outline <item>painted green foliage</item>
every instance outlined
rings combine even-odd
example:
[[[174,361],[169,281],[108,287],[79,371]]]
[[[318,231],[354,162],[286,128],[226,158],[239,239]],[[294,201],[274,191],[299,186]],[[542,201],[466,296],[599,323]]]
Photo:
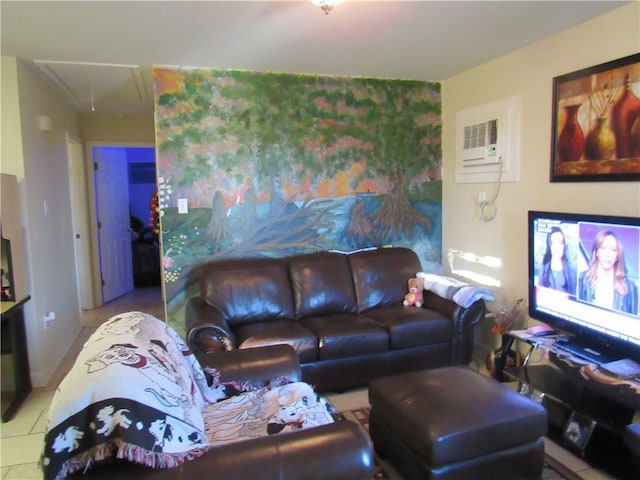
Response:
[[[441,158],[440,141],[441,132],[439,84],[422,82],[245,72],[195,70],[183,74],[183,91],[161,94],[158,101],[160,107],[190,106],[158,120],[159,131],[171,129],[173,134],[165,137],[160,146],[160,152],[173,152],[176,156],[176,170],[171,174],[177,186],[193,184],[197,179],[214,175],[221,169],[241,183],[251,171],[258,190],[269,189],[273,205],[283,200],[282,183],[310,179],[329,178],[348,169],[355,161],[363,161],[367,166],[350,179],[355,192],[365,178],[377,181],[378,193],[390,193],[390,201],[398,202],[412,189],[417,196],[426,172],[438,178]],[[407,227],[400,218],[390,218],[381,211],[379,221],[391,231]],[[211,153],[193,152],[194,145],[219,145],[213,161]],[[405,221],[420,222],[420,217],[413,216]],[[396,216],[407,212],[403,209],[394,210]]]

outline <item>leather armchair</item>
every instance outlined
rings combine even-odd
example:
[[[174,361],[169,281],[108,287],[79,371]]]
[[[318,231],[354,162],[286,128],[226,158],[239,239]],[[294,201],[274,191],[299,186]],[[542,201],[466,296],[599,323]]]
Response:
[[[77,473],[68,478],[81,478],[93,480],[104,480],[118,478],[134,478],[138,480],[165,480],[174,479],[197,480],[245,480],[249,479],[324,480],[372,480],[374,470],[374,461],[371,443],[367,435],[359,425],[349,421],[338,421],[332,424],[300,430],[212,448],[199,457],[173,469],[151,469],[137,465],[114,460],[94,467],[85,474]],[[285,344],[197,356],[202,366],[216,368],[220,373],[221,381],[248,381],[255,385],[264,385],[271,379],[283,376],[293,381],[301,381],[300,367],[294,350]]]

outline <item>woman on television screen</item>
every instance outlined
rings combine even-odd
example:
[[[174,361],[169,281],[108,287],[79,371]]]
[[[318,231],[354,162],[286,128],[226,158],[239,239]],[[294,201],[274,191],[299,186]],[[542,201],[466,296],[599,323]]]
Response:
[[[588,269],[583,272],[580,276],[578,294],[578,298],[598,306],[621,311],[637,315],[638,311],[638,296],[637,287],[627,277],[624,255],[622,244],[614,233],[608,230],[598,232],[594,240]]]
[[[575,293],[575,272],[569,265],[567,261],[566,250],[566,238],[564,233],[560,227],[553,226],[547,235],[546,240],[546,249],[542,261],[539,277],[539,284],[544,287],[550,288],[568,293]]]

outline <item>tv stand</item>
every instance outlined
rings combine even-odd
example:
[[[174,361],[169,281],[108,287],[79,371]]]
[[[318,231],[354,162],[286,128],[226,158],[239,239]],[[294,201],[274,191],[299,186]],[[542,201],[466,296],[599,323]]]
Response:
[[[633,478],[637,473],[634,456],[622,440],[627,426],[640,421],[640,383],[636,379],[621,380],[602,372],[597,363],[581,358],[559,347],[556,336],[536,337],[530,335],[524,330],[507,332],[514,340],[529,345],[522,367],[511,367],[503,369],[506,377],[519,382],[519,392],[544,405],[548,412],[549,426],[548,436],[566,448],[583,457],[599,468],[619,478]],[[549,363],[529,366],[533,351],[542,351]]]

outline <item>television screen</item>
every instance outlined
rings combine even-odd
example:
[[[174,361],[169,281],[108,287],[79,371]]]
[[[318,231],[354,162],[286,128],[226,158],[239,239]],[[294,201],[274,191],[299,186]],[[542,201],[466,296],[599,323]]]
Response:
[[[638,303],[638,292],[640,265],[640,218],[530,211],[528,217],[529,239],[529,315],[566,334],[584,349],[602,353],[602,363],[619,358],[640,356],[640,312]]]

